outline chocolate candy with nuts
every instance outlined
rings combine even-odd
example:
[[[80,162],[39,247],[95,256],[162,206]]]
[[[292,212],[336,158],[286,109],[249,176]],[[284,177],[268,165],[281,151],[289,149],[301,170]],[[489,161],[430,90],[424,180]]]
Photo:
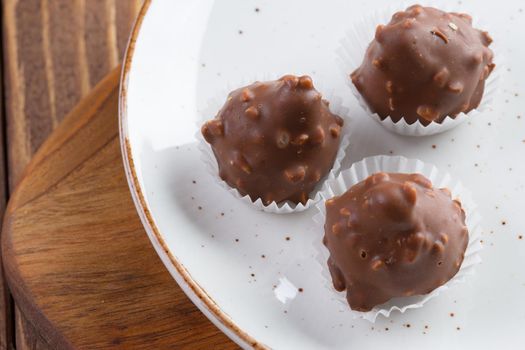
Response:
[[[214,119],[206,122],[201,129],[203,136],[212,148],[218,163],[220,177],[243,195],[248,194],[254,202],[260,197],[265,205],[274,201],[278,203],[286,200],[296,203],[306,203],[310,193],[320,181],[331,170],[340,144],[343,121],[340,117],[330,112],[327,102],[315,88],[310,77],[288,75],[274,81],[258,82],[238,89],[230,93],[225,104]]]
[[[456,274],[462,263],[468,242],[468,231],[465,225],[465,214],[459,201],[452,199],[448,189],[435,189],[427,178],[419,174],[381,173],[372,174],[365,180],[353,186],[341,196],[330,199],[326,203],[325,235],[323,241],[330,253],[328,264],[335,289],[341,291],[346,289],[348,302],[353,310],[368,311],[377,305],[383,304],[392,298],[426,294],[444,284]]]
[[[484,91],[485,81],[494,69],[493,53],[488,47],[492,41],[488,33],[472,27],[472,19],[469,15],[460,13],[448,13],[434,8],[415,5],[404,11],[395,13],[388,25],[379,25],[376,30],[374,39],[369,46],[361,66],[351,74],[352,81],[371,109],[383,119],[390,116],[395,123],[403,117],[410,125],[418,120],[425,126],[433,122],[441,123],[446,116],[454,117],[463,112],[467,113],[479,105]]]

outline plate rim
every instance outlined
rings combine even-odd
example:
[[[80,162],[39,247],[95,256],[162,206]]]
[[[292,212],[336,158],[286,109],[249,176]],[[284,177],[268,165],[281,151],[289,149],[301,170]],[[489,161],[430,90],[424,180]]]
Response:
[[[127,107],[127,92],[130,72],[135,51],[135,45],[141,30],[143,21],[147,14],[153,0],[144,0],[139,13],[136,18],[127,44],[121,69],[118,104],[119,137],[123,162],[129,189],[137,212],[144,228],[154,248],[168,271],[192,303],[220,330],[238,345],[244,348],[265,349],[269,348],[242,329],[224,312],[205,290],[192,277],[186,268],[170,251],[162,234],[158,228],[149,209],[139,182],[134,164],[131,145],[129,139]]]

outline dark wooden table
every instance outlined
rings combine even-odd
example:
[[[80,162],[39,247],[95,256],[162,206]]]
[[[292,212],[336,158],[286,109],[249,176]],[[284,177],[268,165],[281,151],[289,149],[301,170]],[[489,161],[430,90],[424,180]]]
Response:
[[[117,125],[118,66],[122,59],[133,20],[140,9],[142,0],[2,0],[3,16],[3,76],[2,121],[0,125],[0,209],[3,213],[11,193],[15,195],[4,225],[10,232],[9,242],[19,247],[24,238],[16,236],[18,232],[29,233],[35,248],[19,251],[13,250],[7,261],[14,300],[11,296],[3,272],[0,281],[0,349],[43,349],[73,347],[88,348],[211,348],[231,349],[235,346],[210,323],[183,294],[164,268],[147,240],[133,207],[127,190],[118,148]],[[65,242],[48,240],[54,229],[52,221],[44,223],[48,232],[37,232],[33,229],[45,221],[45,216],[38,219],[33,214],[43,210],[25,195],[30,189],[49,195],[65,188],[69,198],[92,188],[101,190],[103,178],[89,175],[90,166],[102,166],[112,180],[110,189],[120,198],[119,225],[125,221],[124,233],[135,236],[130,251],[147,260],[150,264],[114,264],[110,275],[120,280],[111,281],[116,290],[125,291],[127,277],[131,287],[138,284],[129,275],[136,272],[147,278],[144,287],[148,297],[137,294],[133,300],[105,291],[100,294],[120,305],[105,313],[103,308],[81,310],[78,306],[73,314],[59,294],[53,295],[54,289],[45,282],[61,277],[71,292],[86,286],[74,286],[75,279],[62,271],[53,271],[54,264],[30,260],[46,249],[51,250]],[[98,249],[87,241],[72,258],[78,264],[97,264],[97,257],[88,255]],[[63,181],[65,177],[53,179],[61,166],[79,169],[77,179],[89,180],[77,183]],[[91,146],[90,142],[101,143],[89,160],[82,148]],[[96,215],[83,208],[76,217],[96,219]],[[162,299],[165,309],[155,309],[151,298]],[[133,315],[138,315],[152,322],[141,324],[133,323]],[[29,279],[25,281],[13,273],[24,270]],[[110,329],[104,325],[120,319],[118,328]],[[51,138],[31,161],[33,156],[51,133]],[[100,256],[112,254],[109,243]],[[71,233],[90,228],[71,226]],[[100,281],[101,275],[93,275],[88,281]],[[151,343],[141,335],[151,333]],[[96,229],[99,239],[104,232]],[[145,333],[146,327],[165,327],[151,329]],[[130,304],[130,311],[121,305]],[[23,178],[18,190],[14,190]]]

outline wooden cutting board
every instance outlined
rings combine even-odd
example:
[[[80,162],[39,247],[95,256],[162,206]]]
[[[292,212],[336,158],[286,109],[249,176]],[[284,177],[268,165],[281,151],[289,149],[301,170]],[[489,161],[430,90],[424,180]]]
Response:
[[[203,316],[183,293],[164,267],[148,240],[134,207],[126,182],[119,146],[117,109],[119,71],[115,70],[96,87],[64,120],[37,153],[26,170],[20,183],[10,200],[4,222],[2,238],[2,252],[7,280],[16,303],[37,332],[37,337],[51,348],[79,348],[100,349],[115,348],[138,349],[231,349],[237,347]]]

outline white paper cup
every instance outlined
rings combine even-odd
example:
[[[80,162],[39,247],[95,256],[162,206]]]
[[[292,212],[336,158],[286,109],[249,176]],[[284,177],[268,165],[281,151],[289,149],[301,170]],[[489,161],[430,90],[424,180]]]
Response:
[[[328,174],[321,180],[310,194],[308,199],[305,204],[288,201],[277,203],[274,201],[267,205],[259,198],[253,202],[249,195],[243,195],[236,189],[230,186],[223,180],[219,176],[218,164],[211,147],[204,139],[201,133],[200,129],[204,122],[213,118],[218,112],[225,102],[229,93],[237,88],[248,85],[256,81],[266,81],[281,78],[264,75],[262,79],[255,79],[248,81],[244,80],[237,84],[228,84],[227,88],[219,93],[216,97],[209,100],[207,106],[200,114],[200,119],[198,122],[198,130],[195,136],[199,142],[198,147],[201,153],[201,158],[205,165],[208,173],[214,178],[219,185],[236,198],[249,205],[265,212],[280,214],[284,214],[304,211],[320,200],[320,193],[326,181],[333,178],[338,174],[348,146],[350,137],[351,121],[348,115],[349,109],[343,105],[342,99],[338,97],[330,90],[325,89],[321,84],[314,83],[315,88],[324,96],[322,97],[330,102],[329,107],[331,112],[341,117],[344,121],[339,148],[332,168]]]
[[[363,318],[373,323],[380,314],[388,318],[393,311],[404,312],[409,309],[420,308],[428,301],[457,283],[463,282],[467,275],[471,275],[474,271],[474,266],[482,261],[478,253],[482,247],[480,241],[481,233],[480,216],[468,190],[458,181],[445,172],[439,170],[433,165],[414,159],[409,159],[399,156],[373,156],[353,164],[349,169],[343,171],[335,178],[327,181],[322,192],[322,200],[316,204],[318,212],[313,218],[318,227],[319,235],[316,239],[314,244],[318,254],[316,258],[322,267],[322,273],[327,287],[335,296],[336,300],[343,304],[351,315],[355,318]],[[366,312],[362,312],[351,310],[346,299],[346,292],[339,292],[334,289],[331,276],[328,269],[327,260],[330,255],[327,249],[322,243],[322,238],[324,234],[324,225],[326,216],[325,205],[326,200],[342,194],[354,185],[364,180],[369,176],[378,172],[403,173],[418,173],[431,180],[435,188],[449,188],[453,199],[459,199],[466,214],[466,225],[468,229],[469,239],[462,264],[458,272],[448,282],[425,295],[395,298]]]
[[[490,47],[494,54],[493,62],[497,65],[485,82],[485,90],[479,106],[467,113],[461,113],[454,117],[447,116],[441,123],[433,122],[426,126],[422,124],[419,120],[412,124],[408,124],[403,117],[395,123],[389,115],[383,119],[376,113],[372,111],[363,97],[351,81],[350,74],[360,66],[365,56],[366,50],[374,38],[377,25],[389,23],[393,14],[398,11],[404,10],[411,5],[404,4],[379,9],[374,13],[354,23],[341,40],[337,53],[338,65],[345,76],[348,86],[360,105],[371,118],[390,131],[404,136],[427,136],[441,133],[452,129],[468,120],[475,120],[475,116],[490,109],[498,90],[498,84],[503,66],[503,58],[498,49],[496,38]],[[427,2],[424,6],[434,7],[447,12],[461,12],[461,10],[438,2]],[[486,24],[479,21],[479,17],[473,14],[473,27],[492,33]]]

